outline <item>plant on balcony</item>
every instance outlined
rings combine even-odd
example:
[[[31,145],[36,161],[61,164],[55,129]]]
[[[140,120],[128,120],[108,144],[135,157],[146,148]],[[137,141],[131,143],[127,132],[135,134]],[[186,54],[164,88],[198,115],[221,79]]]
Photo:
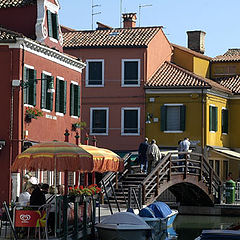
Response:
[[[76,131],[77,128],[83,129],[82,128],[86,127],[86,122],[83,122],[79,121],[77,122],[72,124],[72,130],[75,131]]]
[[[33,119],[37,119],[38,117],[42,117],[43,115],[42,111],[36,108],[37,107],[32,108],[30,107],[26,107],[25,112],[25,120],[26,122],[30,122],[32,118]]]

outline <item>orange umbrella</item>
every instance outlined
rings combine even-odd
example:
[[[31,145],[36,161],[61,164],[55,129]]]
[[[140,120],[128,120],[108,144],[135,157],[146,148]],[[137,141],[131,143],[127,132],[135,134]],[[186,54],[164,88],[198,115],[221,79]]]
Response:
[[[11,169],[13,172],[22,169],[22,170],[26,169],[30,171],[43,170],[56,171],[60,172],[69,171],[91,172],[96,171],[96,172],[117,171],[123,171],[124,166],[123,159],[113,152],[109,150],[95,147],[87,145],[82,145],[78,146],[71,143],[54,141],[50,142],[40,143],[35,145],[29,148],[22,153],[17,156],[13,164]]]

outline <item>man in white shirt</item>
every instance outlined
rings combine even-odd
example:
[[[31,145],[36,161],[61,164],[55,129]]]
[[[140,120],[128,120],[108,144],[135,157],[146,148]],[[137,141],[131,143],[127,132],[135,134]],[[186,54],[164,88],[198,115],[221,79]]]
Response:
[[[26,206],[30,203],[30,199],[32,191],[33,191],[33,187],[32,185],[28,183],[28,185],[26,187],[26,191],[22,192],[19,197],[19,205],[22,206]]]

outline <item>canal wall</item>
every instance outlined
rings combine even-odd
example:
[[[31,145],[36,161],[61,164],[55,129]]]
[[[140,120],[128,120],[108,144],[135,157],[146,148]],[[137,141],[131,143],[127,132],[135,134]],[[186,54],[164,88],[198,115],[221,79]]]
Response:
[[[220,204],[215,206],[213,207],[190,206],[177,206],[177,208],[179,212],[179,214],[186,215],[200,215],[219,216],[240,216],[240,205],[232,204]]]

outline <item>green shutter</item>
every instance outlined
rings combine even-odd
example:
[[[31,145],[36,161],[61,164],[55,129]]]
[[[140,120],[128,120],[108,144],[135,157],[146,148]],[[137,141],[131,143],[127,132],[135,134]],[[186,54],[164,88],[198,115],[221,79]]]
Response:
[[[27,104],[28,102],[28,88],[23,85],[23,90],[24,100],[24,104]],[[28,79],[28,68],[24,67],[23,79],[23,83],[25,83]]]
[[[215,107],[213,109],[214,119],[214,123],[213,121],[214,127],[213,129],[216,133],[218,129],[218,109],[219,108]]]
[[[161,117],[160,122],[161,120],[161,131],[165,131],[166,129],[166,115],[167,107],[163,105],[162,107],[161,105]]]
[[[222,109],[222,133],[228,133],[228,110],[224,109]]]
[[[33,85],[33,106],[36,106],[36,92],[37,78],[37,71],[35,70],[33,70],[33,82],[34,80]]]
[[[55,111],[58,112],[60,111],[60,105],[59,107],[60,103],[60,81],[57,77],[56,80],[56,88],[55,103]]]
[[[186,126],[185,122],[186,110],[186,106],[184,105],[182,106],[180,106],[180,129],[181,131],[185,131],[185,124]]]
[[[212,131],[213,129],[213,125],[212,123],[213,119],[212,121],[213,117],[212,119],[213,110],[212,112],[212,106],[209,106],[209,131]]]
[[[41,76],[42,81],[41,82],[41,108],[47,109],[46,108],[46,93],[47,85],[47,81],[45,80],[47,76],[46,75],[42,73]]]
[[[76,85],[74,85],[74,116],[78,116],[78,86]]]
[[[66,108],[67,94],[67,81],[64,81],[64,90],[63,97],[64,95],[63,108],[63,113],[66,114]]]
[[[52,21],[52,15],[51,11],[47,10],[47,14],[48,28],[48,33],[49,37],[53,37]]]
[[[77,86],[77,115],[79,118],[80,114],[80,97],[81,95],[80,90],[80,86]]]
[[[73,116],[74,114],[74,84],[71,83],[70,86],[70,115]]]
[[[53,109],[53,93],[51,92],[52,93],[47,93],[49,98],[49,108],[48,108],[51,112]],[[54,77],[53,76],[49,76],[49,82],[48,80],[49,85],[48,83],[48,89],[47,90],[54,87]]]
[[[53,14],[52,12],[52,20],[53,34],[53,38],[58,39],[59,39],[59,29],[58,20],[58,16],[57,14]]]

